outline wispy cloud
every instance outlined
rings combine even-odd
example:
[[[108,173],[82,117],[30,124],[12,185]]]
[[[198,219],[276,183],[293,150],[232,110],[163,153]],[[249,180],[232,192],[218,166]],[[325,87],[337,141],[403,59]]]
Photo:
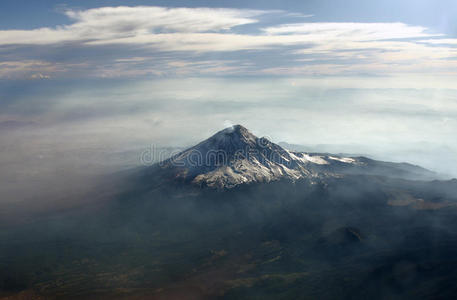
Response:
[[[40,45],[57,43],[74,42],[102,41],[163,33],[178,32],[212,32],[228,30],[234,27],[258,22],[253,17],[265,14],[265,11],[229,9],[195,8],[140,7],[105,7],[79,11],[69,10],[65,14],[75,22],[70,25],[58,26],[54,28],[40,28],[32,30],[6,30],[0,31],[0,44],[36,44]]]
[[[420,26],[413,26],[401,23],[360,23],[342,22],[336,23],[318,22],[312,23],[305,23],[285,24],[268,27],[262,30],[271,35],[286,34],[303,34],[312,35],[313,39],[340,39],[344,40],[348,39],[362,41],[369,41],[387,39],[411,38],[437,36],[441,34],[433,33],[429,33],[427,28]]]
[[[84,10],[68,10],[64,12],[74,23],[51,28],[47,27],[28,30],[0,30],[0,49],[28,49],[16,53],[10,50],[8,58],[0,59],[3,68],[0,72],[0,78],[28,76],[39,73],[49,77],[54,73],[75,76],[79,73],[83,76],[110,77],[180,74],[210,74],[223,75],[236,73],[281,75],[288,74],[323,75],[338,75],[368,73],[374,75],[433,71],[448,75],[456,73],[457,52],[455,39],[451,39],[438,32],[433,32],[426,27],[397,23],[314,22],[277,24],[266,27],[262,26],[262,18],[268,13],[276,13],[285,21],[296,20],[298,14],[287,12],[216,8],[175,8],[139,6],[135,7],[106,7]],[[42,52],[46,47],[61,48],[66,54],[57,57],[71,57],[71,63],[64,59],[57,61],[37,60],[32,54],[38,48]],[[262,56],[270,53],[278,50],[272,59],[262,61]],[[111,54],[100,59],[100,54],[94,52],[103,51]],[[253,58],[249,51],[257,51],[257,57]],[[214,53],[221,55],[217,60],[210,56]],[[226,59],[222,53],[234,53]],[[170,59],[163,60],[161,56],[166,54]],[[83,53],[71,55],[70,50]],[[249,29],[241,29],[245,25],[250,25]],[[298,17],[309,17],[313,15],[300,15]]]
[[[6,61],[4,62],[0,61],[0,78],[12,78],[22,77],[36,79],[40,77],[43,78],[48,78],[50,76],[42,73],[55,73],[58,67],[51,63],[42,61],[24,60],[26,61]]]
[[[428,44],[434,44],[451,45],[457,45],[457,39],[452,39],[442,38],[440,39],[436,39],[420,40],[419,42],[425,43]]]

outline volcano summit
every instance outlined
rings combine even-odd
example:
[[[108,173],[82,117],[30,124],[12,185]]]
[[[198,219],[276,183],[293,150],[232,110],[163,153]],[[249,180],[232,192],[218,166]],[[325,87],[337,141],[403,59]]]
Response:
[[[313,179],[331,176],[340,176],[344,174],[358,174],[385,175],[386,172],[395,176],[410,178],[432,178],[435,174],[419,167],[407,164],[400,164],[380,162],[363,157],[342,157],[338,155],[318,153],[295,152],[287,150],[263,137],[259,138],[253,134],[246,128],[240,125],[236,125],[220,131],[202,142],[160,163],[161,172],[165,171],[167,177],[205,187],[220,188],[232,188],[242,184],[263,183],[281,180],[289,180],[293,181],[305,178]]]

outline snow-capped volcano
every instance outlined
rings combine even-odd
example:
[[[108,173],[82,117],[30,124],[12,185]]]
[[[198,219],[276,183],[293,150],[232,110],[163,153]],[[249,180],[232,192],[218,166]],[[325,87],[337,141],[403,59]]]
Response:
[[[427,177],[432,178],[435,174],[429,171],[413,165],[382,162],[373,160],[363,157],[342,157],[337,155],[297,152],[287,150],[265,138],[258,138],[247,129],[239,124],[218,132],[206,140],[160,163],[160,167],[165,173],[165,177],[198,185],[216,188],[232,188],[241,184],[252,183],[268,182],[286,179],[293,181],[304,178],[321,178],[331,176],[341,176],[345,174],[357,174],[420,179]]]
[[[321,156],[312,156],[307,154],[290,152],[265,138],[258,138],[247,129],[239,124],[220,131],[206,140],[178,154],[162,163],[162,168],[174,171],[174,177],[200,185],[221,188],[230,188],[244,183],[261,182],[268,182],[283,179],[295,180],[301,178],[316,175],[316,171],[309,165],[314,164],[329,164]]]

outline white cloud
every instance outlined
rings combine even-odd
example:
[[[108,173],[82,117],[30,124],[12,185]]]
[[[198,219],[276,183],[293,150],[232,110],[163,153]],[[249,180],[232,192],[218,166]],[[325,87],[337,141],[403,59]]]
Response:
[[[323,61],[320,63],[309,65],[304,64],[291,67],[276,67],[264,69],[263,72],[271,74],[295,74],[310,75],[314,74],[325,75],[360,73],[377,74],[394,74],[398,72],[406,73],[419,72],[425,73],[432,72],[450,73],[456,75],[457,61],[451,59],[457,58],[457,49],[449,47],[423,44],[429,41],[434,44],[450,44],[455,40],[442,38],[442,34],[429,32],[427,28],[420,26],[412,26],[401,23],[296,23],[264,28],[264,32],[274,37],[282,36],[297,37],[306,36],[311,46],[291,52],[305,57],[297,60],[304,62]],[[425,37],[436,37],[433,39],[418,41],[417,39]]]
[[[228,30],[234,27],[258,22],[254,17],[267,13],[266,11],[230,9],[196,8],[172,8],[140,6],[136,7],[105,7],[79,11],[70,10],[66,12],[67,16],[74,20],[74,24],[61,26],[54,28],[42,28],[31,30],[6,30],[0,31],[0,44],[48,44],[68,42],[100,41],[114,39],[129,38],[138,36],[151,35],[159,33],[182,32],[214,32]]]
[[[38,74],[33,74],[31,75],[31,79],[37,79],[41,80],[45,79],[49,79],[52,78],[48,75],[47,75],[40,73],[36,73]]]
[[[444,38],[440,39],[436,39],[420,40],[419,42],[430,44],[440,44],[447,45],[457,45],[457,39],[451,39]]]
[[[31,79],[48,79],[53,77],[52,74],[62,74],[71,72],[76,69],[83,67],[87,69],[88,65],[84,63],[73,64],[75,63],[59,63],[49,62],[41,60],[15,60],[13,61],[0,61],[0,79],[18,79],[22,78]]]
[[[218,8],[177,8],[155,7],[140,6],[136,7],[106,7],[93,9],[82,11],[67,11],[67,15],[77,22],[69,28],[75,30],[81,29],[87,32],[88,28],[94,31],[102,32],[125,33],[130,36],[136,32],[149,32],[153,33],[158,31],[173,32],[200,32],[228,30],[234,27],[257,22],[253,17],[266,13],[265,11]]]
[[[94,45],[131,44],[146,45],[152,48],[167,51],[180,51],[209,52],[232,51],[260,49],[266,49],[275,46],[283,46],[305,44],[313,41],[310,37],[305,35],[283,36],[273,36],[225,33],[163,33],[159,34],[141,34],[129,37],[92,41],[87,44]]]
[[[287,34],[303,34],[312,35],[315,40],[326,39],[339,39],[344,40],[348,39],[360,41],[369,41],[387,39],[414,38],[423,37],[440,36],[440,34],[432,33],[427,33],[427,28],[420,26],[413,26],[402,23],[361,23],[341,22],[337,23],[319,22],[307,23],[285,24],[264,28],[263,31],[270,35]]]
[[[318,57],[322,60],[333,60],[333,67],[328,70],[332,73],[349,72],[347,71],[362,73],[381,74],[403,72],[417,72],[421,73],[440,72],[457,74],[457,54],[457,48],[431,46],[411,41],[369,41],[365,42],[355,41],[341,41],[329,40],[324,43],[316,43],[311,48],[297,50],[293,53],[310,57]],[[299,68],[295,68],[296,74],[300,73]],[[317,65],[325,66],[325,63]]]
[[[28,77],[32,79],[37,79],[41,75],[50,77],[47,75],[43,75],[43,73],[52,73],[56,72],[57,68],[52,64],[47,62],[35,60],[28,60],[26,61],[0,61],[0,78],[8,78],[27,77],[27,74],[31,74]]]
[[[82,57],[79,64],[89,76],[111,77],[124,76],[178,74],[220,74],[235,73],[250,74],[261,73],[276,74],[339,75],[359,73],[369,73],[374,75],[433,71],[442,74],[456,74],[457,55],[456,40],[430,31],[427,27],[396,23],[313,22],[277,25],[264,28],[251,29],[250,33],[235,30],[238,26],[257,23],[264,14],[274,12],[243,9],[207,8],[172,8],[139,6],[135,7],[105,7],[78,11],[70,10],[65,13],[74,23],[53,28],[40,28],[32,30],[0,30],[0,46],[10,45],[42,47],[71,43],[88,48],[107,47],[114,52],[126,46],[134,46],[144,52],[114,55],[111,63],[97,61],[90,69],[86,66],[92,64]],[[32,58],[26,58],[19,62],[1,62],[8,71],[0,71],[0,77],[12,76],[29,72],[46,74],[53,71],[62,73],[69,68],[65,63],[42,62],[42,66],[31,63]],[[203,56],[218,52],[257,50],[261,52],[275,48],[284,51],[264,66],[260,61],[252,62],[244,51],[237,54],[238,66],[229,62],[223,62]],[[152,58],[157,52],[180,52],[180,57],[170,58],[176,62],[158,62]],[[284,19],[294,17],[295,13],[282,12]],[[72,70],[73,75],[78,68]]]

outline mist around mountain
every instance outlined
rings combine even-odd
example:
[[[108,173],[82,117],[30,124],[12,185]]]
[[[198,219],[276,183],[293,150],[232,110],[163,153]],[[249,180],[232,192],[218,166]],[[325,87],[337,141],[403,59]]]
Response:
[[[451,299],[456,295],[457,263],[457,180],[440,181],[437,174],[415,165],[375,161],[367,157],[305,152],[286,149],[264,138],[258,138],[241,125],[222,130],[204,141],[151,166],[143,166],[106,176],[91,191],[79,196],[82,205],[58,210],[49,210],[33,217],[3,219],[0,228],[0,293],[0,299],[388,299]]]
[[[293,144],[285,142],[280,142],[277,144],[286,149],[293,151],[315,153],[329,153],[338,154],[344,156],[364,156],[376,160],[392,162],[407,162],[411,164],[420,166],[438,174],[439,178],[444,180],[451,179],[456,177],[455,169],[456,157],[456,153],[450,148],[446,146],[427,142],[421,142],[402,146],[396,149],[394,147],[390,148],[386,148],[381,145],[378,147],[370,147],[360,144],[308,144]]]
[[[319,178],[344,174],[355,174],[385,176],[415,180],[422,179],[426,180],[437,179],[439,175],[423,168],[406,163],[393,163],[378,161],[361,156],[348,157],[326,153],[311,153],[296,151],[290,151],[270,141],[266,137],[258,138],[242,125],[234,125],[215,134],[211,137],[195,146],[183,151],[158,164],[166,177],[171,176],[174,180],[179,179],[185,182],[218,188],[229,188],[244,184],[266,182],[288,179],[292,181],[303,178]]]

